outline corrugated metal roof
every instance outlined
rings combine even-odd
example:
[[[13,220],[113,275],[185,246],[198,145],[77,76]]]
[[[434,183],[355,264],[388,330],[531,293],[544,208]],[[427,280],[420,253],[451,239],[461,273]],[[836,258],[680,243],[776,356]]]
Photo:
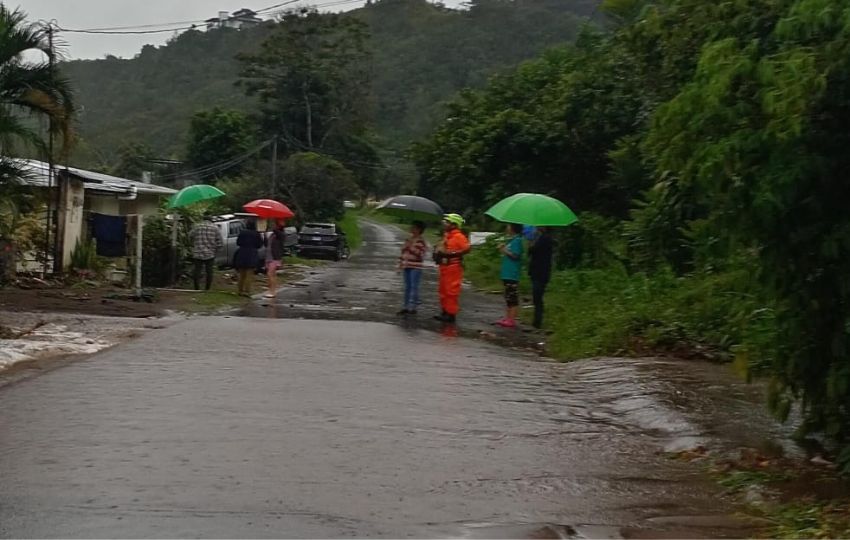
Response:
[[[55,171],[59,174],[66,173],[83,181],[85,190],[93,191],[108,194],[128,194],[135,190],[138,194],[152,194],[166,196],[176,193],[174,189],[95,172],[62,165],[55,165]],[[26,173],[20,180],[23,184],[36,187],[47,187],[49,183],[49,165],[43,161],[24,159],[14,160],[21,164]]]

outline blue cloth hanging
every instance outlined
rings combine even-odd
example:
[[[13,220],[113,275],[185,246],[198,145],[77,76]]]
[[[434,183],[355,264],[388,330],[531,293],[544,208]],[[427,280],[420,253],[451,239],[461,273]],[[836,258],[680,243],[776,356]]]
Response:
[[[121,257],[126,256],[126,243],[127,221],[126,216],[114,216],[102,214],[92,214],[91,224],[92,226],[92,235],[96,240],[96,249],[97,255],[107,257]]]

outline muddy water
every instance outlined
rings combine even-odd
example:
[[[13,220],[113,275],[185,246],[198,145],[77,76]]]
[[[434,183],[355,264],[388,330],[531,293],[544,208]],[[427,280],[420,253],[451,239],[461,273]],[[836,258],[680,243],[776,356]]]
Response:
[[[462,335],[476,335],[499,310],[500,301],[466,292],[460,338],[425,320],[400,322],[394,316],[398,278],[391,268],[400,237],[391,228],[369,223],[365,248],[349,262],[333,266],[282,292],[277,300],[250,309],[255,318],[197,318],[166,328],[81,362],[0,390],[0,537],[339,537],[346,536],[496,538],[745,537],[750,529],[732,517],[737,508],[706,478],[700,465],[670,459],[668,453],[700,446],[716,449],[757,446],[783,440],[783,431],[761,412],[760,396],[724,368],[700,363],[606,358],[560,364]]]
[[[790,440],[792,427],[780,425],[765,411],[763,390],[745,383],[726,366],[697,362],[655,359],[616,359],[604,358],[549,368],[558,374],[540,379],[522,378],[514,382],[530,397],[522,398],[553,411],[547,422],[558,424],[558,433],[599,440],[612,445],[611,432],[635,442],[651,439],[654,449],[669,453],[701,448],[714,452],[733,451],[744,446],[770,454],[801,455],[802,450]],[[501,313],[502,303],[498,297],[479,294],[466,284],[462,301],[463,310],[457,330],[430,322],[427,315],[439,310],[436,298],[436,269],[426,270],[423,291],[424,306],[418,318],[399,319],[392,315],[397,306],[402,280],[392,270],[403,235],[398,229],[369,221],[363,223],[366,243],[350,262],[316,273],[282,293],[276,300],[252,307],[247,315],[263,317],[386,321],[412,331],[431,330],[450,336],[482,337],[503,345],[545,352],[545,334],[497,329],[489,323]],[[624,470],[634,470],[636,480],[644,465],[638,456],[647,451],[626,447],[618,451]],[[697,518],[657,516],[655,525],[663,523],[682,532],[701,521]],[[508,526],[482,524],[475,534],[492,535],[521,533]],[[577,534],[574,529],[552,526],[527,533],[558,537]],[[650,491],[667,491],[672,485],[661,481]],[[669,481],[689,484],[691,480],[678,479]],[[590,535],[605,535],[600,528]],[[700,511],[712,511],[710,503]]]
[[[742,536],[747,529],[730,517],[735,509],[693,464],[671,461],[663,452],[705,442],[716,444],[733,422],[703,425],[704,412],[736,405],[735,393],[707,384],[687,366],[609,359],[563,364],[544,362],[475,340],[448,338],[430,331],[377,323],[226,318],[198,318],[146,335],[134,342],[0,391],[0,537],[338,537],[342,536],[520,538],[652,536]]]

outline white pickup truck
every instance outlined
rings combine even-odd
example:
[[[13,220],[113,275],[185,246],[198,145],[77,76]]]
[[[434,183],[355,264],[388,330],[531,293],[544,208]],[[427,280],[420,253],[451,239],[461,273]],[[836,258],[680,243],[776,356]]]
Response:
[[[222,247],[216,254],[216,265],[220,267],[227,267],[232,266],[235,253],[238,248],[236,244],[238,235],[245,227],[248,220],[257,219],[255,215],[248,213],[235,213],[216,216],[212,220],[218,229],[222,239]],[[285,237],[284,243],[285,253],[290,254],[297,250],[298,240],[298,233],[296,227],[285,227],[284,231]],[[265,248],[261,248],[259,260],[264,262],[265,254]]]

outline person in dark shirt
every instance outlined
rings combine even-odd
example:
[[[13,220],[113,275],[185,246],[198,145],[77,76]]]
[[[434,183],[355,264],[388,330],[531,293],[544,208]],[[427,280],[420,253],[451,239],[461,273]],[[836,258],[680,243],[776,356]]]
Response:
[[[234,266],[239,275],[238,284],[238,292],[240,296],[250,297],[253,275],[258,265],[259,258],[258,251],[264,244],[264,239],[257,230],[257,225],[255,220],[248,220],[245,227],[240,233],[237,238],[237,244],[238,248],[234,257]]]
[[[545,227],[538,227],[534,241],[530,244],[528,251],[530,258],[529,273],[532,283],[532,294],[534,306],[534,315],[533,326],[538,329],[542,328],[544,308],[544,296],[546,288],[551,276],[554,242],[549,229]]]

